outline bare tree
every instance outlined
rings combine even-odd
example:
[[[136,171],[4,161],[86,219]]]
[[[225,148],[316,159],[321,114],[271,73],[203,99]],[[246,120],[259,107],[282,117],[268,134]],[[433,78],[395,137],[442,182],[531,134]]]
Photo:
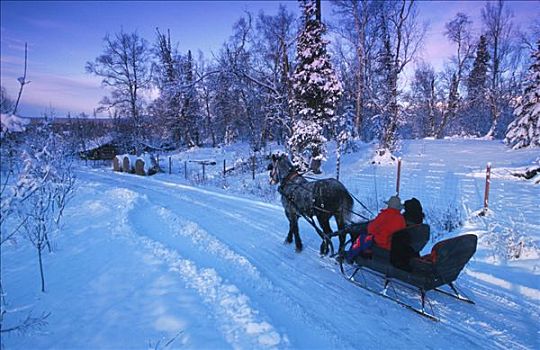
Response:
[[[27,70],[27,43],[25,43],[25,56],[24,67],[23,76],[18,78],[18,83],[19,81],[20,86],[16,102],[15,103],[12,114],[16,114],[20,100],[23,90],[24,86],[30,83],[31,82],[26,80]]]
[[[204,58],[202,52],[199,53],[197,68],[194,74],[202,81],[199,87],[203,114],[203,123],[202,128],[203,137],[210,138],[212,147],[217,147],[216,127],[215,122],[216,116],[214,112],[213,105],[215,96],[215,92],[213,86],[214,81],[211,76],[204,78],[206,72],[212,70]]]
[[[416,111],[412,120],[413,134],[418,137],[424,137],[430,135],[434,135],[436,131],[436,121],[439,117],[439,112],[437,106],[438,101],[437,86],[437,75],[432,66],[426,63],[421,63],[415,70],[414,78],[411,85],[412,92],[411,97],[412,103]]]
[[[102,85],[111,89],[111,97],[103,97],[101,110],[115,109],[122,115],[127,116],[131,119],[133,131],[131,136],[133,144],[137,151],[143,141],[143,110],[145,103],[142,92],[149,87],[151,72],[149,67],[150,57],[147,42],[136,33],[129,34],[122,31],[112,36],[106,35],[104,39],[104,53],[97,57],[94,62],[87,62],[86,71],[102,78]]]
[[[379,18],[381,30],[380,36],[381,42],[381,68],[379,73],[383,76],[384,94],[379,105],[380,114],[383,118],[382,127],[382,134],[380,140],[379,153],[383,154],[385,149],[394,150],[396,141],[396,132],[398,128],[401,108],[398,101],[400,90],[398,84],[398,80],[405,68],[415,57],[423,41],[427,27],[419,23],[417,9],[413,0],[402,0],[398,2],[386,2],[381,4],[382,7],[379,12]]]
[[[445,127],[456,117],[460,102],[460,86],[464,78],[465,67],[472,57],[474,46],[472,40],[471,28],[472,22],[467,15],[458,12],[455,17],[445,25],[446,28],[445,35],[452,43],[456,45],[456,52],[451,60],[452,66],[449,73],[450,79],[446,107],[439,125],[433,136],[441,139],[444,135]]]
[[[528,49],[531,53],[537,48],[535,47],[536,41],[540,36],[540,19],[537,18],[531,22],[528,26],[528,31],[518,30],[518,37],[521,45]]]
[[[339,15],[340,20],[340,24],[335,30],[350,43],[354,57],[352,67],[354,79],[354,119],[354,135],[362,138],[363,132],[362,131],[366,118],[365,114],[366,106],[366,86],[369,80],[370,73],[370,60],[374,59],[373,55],[376,39],[375,31],[376,27],[376,17],[374,9],[373,1],[363,0],[340,0],[332,2],[335,6],[335,13]]]
[[[45,123],[33,137],[33,144],[24,151],[22,156],[24,164],[20,177],[25,179],[22,187],[18,188],[17,197],[25,204],[18,207],[18,215],[23,223],[22,228],[26,237],[37,250],[42,292],[45,292],[45,281],[43,265],[43,253],[46,247],[51,252],[51,234],[59,227],[65,209],[74,191],[75,179],[72,169],[72,161],[62,142],[56,138],[51,129]]]
[[[65,148],[58,146],[50,133],[48,145],[38,150],[35,145],[40,142],[38,138],[28,137],[31,141],[23,153],[24,166],[22,171],[15,170],[10,162],[8,176],[2,176],[2,181],[0,185],[0,249],[4,249],[6,243],[12,240],[15,235],[22,231],[39,238],[33,242],[40,242],[38,252],[42,288],[44,292],[44,279],[42,257],[42,253],[45,246],[49,246],[49,222],[58,225],[73,189],[74,179],[69,160],[63,154],[55,153],[53,157],[43,158],[42,155],[52,149],[64,150]],[[12,325],[7,325],[8,304],[2,281],[2,274],[0,274],[0,333],[18,332],[23,333],[31,329],[38,329],[44,327],[49,313],[45,313],[35,318],[29,313],[23,321]],[[42,205],[37,209],[35,203],[44,204],[49,201],[46,206],[52,209],[51,215],[43,215],[35,221],[36,216],[32,217],[33,212],[41,212]],[[0,135],[2,144],[4,149],[6,145],[5,140],[10,138],[11,131],[9,127]],[[26,83],[26,63],[24,77],[20,79],[21,87],[17,104],[20,100],[22,89]],[[19,143],[9,143],[10,152],[16,146],[25,147]],[[15,129],[20,132],[25,131],[23,127],[19,126]],[[12,175],[17,176],[16,182],[10,179]],[[39,173],[47,175],[35,177]],[[56,183],[52,187],[46,185]],[[31,158],[39,161],[34,163]],[[4,168],[2,162],[2,173]],[[58,167],[53,166],[54,162]]]
[[[488,40],[488,45],[490,50],[491,64],[489,91],[489,98],[492,122],[489,130],[485,136],[488,138],[494,137],[501,114],[502,110],[502,105],[505,104],[502,85],[503,81],[503,76],[507,69],[508,59],[511,52],[513,30],[512,15],[504,6],[504,1],[500,0],[496,2],[487,2],[485,7],[482,10],[482,18],[484,25],[485,34]]]
[[[292,110],[291,102],[292,96],[291,76],[293,71],[291,58],[294,57],[294,45],[296,41],[296,20],[293,14],[287,11],[285,7],[281,5],[276,15],[266,15],[261,13],[256,22],[255,65],[255,70],[260,80],[266,81],[268,86],[264,88],[265,98],[268,102],[265,111],[266,117],[264,121],[263,138],[267,138],[273,131],[278,133],[278,141],[282,136],[287,137],[291,135]]]

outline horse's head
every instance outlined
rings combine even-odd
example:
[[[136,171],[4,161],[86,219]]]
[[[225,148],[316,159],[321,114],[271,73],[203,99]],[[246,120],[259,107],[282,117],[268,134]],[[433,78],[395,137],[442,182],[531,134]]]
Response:
[[[273,154],[271,157],[272,162],[268,166],[267,170],[271,171],[269,174],[270,178],[270,184],[274,185],[280,183],[283,179],[287,177],[294,168],[292,164],[288,158],[287,155],[282,153],[283,154]]]

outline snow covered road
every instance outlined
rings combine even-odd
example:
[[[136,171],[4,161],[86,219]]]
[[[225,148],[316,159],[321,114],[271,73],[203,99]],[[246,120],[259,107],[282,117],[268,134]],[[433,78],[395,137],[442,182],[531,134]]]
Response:
[[[490,280],[489,267],[473,261],[458,282],[478,304],[468,305],[440,295],[432,295],[432,300],[442,321],[438,323],[425,319],[388,300],[372,295],[345,281],[332,261],[318,256],[319,238],[305,222],[301,222],[300,230],[306,249],[300,254],[294,252],[294,246],[282,245],[289,225],[280,206],[171,182],[164,176],[140,177],[101,170],[80,169],[78,173],[79,187],[73,203],[66,215],[66,227],[58,241],[59,249],[45,260],[48,292],[42,295],[22,285],[21,272],[37,270],[30,250],[22,246],[3,257],[22,262],[12,269],[3,271],[11,294],[33,311],[52,311],[45,335],[19,336],[9,335],[5,342],[8,348],[131,348],[164,347],[170,341],[171,348],[230,348],[241,349],[264,348],[444,348],[506,348],[529,349],[538,348],[538,322],[540,318],[538,285],[522,286],[524,293],[518,294]]]

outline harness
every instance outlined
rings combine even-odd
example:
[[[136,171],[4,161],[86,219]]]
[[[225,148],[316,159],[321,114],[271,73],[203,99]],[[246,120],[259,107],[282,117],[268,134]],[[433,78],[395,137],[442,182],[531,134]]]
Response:
[[[362,202],[355,196],[346,189],[348,194],[357,202],[367,211],[373,216],[375,216],[373,212]],[[358,216],[364,219],[369,221],[370,219],[363,215],[356,212],[352,210],[348,210],[349,212]],[[312,180],[317,180],[319,179],[311,177],[305,176],[304,177],[304,178]],[[324,209],[320,209],[323,210],[324,212]]]
[[[315,222],[313,218],[308,216],[298,207],[293,198],[287,194],[284,190],[285,185],[293,179],[301,175],[295,170],[291,170],[287,175],[279,184],[278,191],[296,211],[296,213],[303,217],[316,231],[322,240],[329,246],[331,251],[331,255],[334,255],[334,249],[333,244],[330,237],[322,230],[318,226]],[[301,184],[296,184],[296,186],[300,186],[304,188]]]
[[[313,218],[308,216],[298,207],[293,198],[284,191],[285,187],[293,180],[301,175],[293,167],[283,179],[280,179],[279,168],[273,165],[272,177],[279,181],[278,191],[296,211],[301,216],[314,228],[323,241],[325,241],[330,247],[332,256],[334,254],[334,250],[331,238],[332,237],[337,235],[335,233],[328,235],[318,227]],[[347,193],[361,205],[365,209],[373,215],[373,213],[360,201],[346,189]],[[333,213],[325,208],[318,207],[313,202],[311,208],[326,213]],[[368,221],[371,220],[362,214],[357,213],[350,209],[344,209]],[[306,188],[302,183],[290,184],[299,187],[307,191],[311,189]]]
[[[281,194],[283,194],[282,190],[282,186],[296,177],[301,175],[295,170],[291,170],[280,185],[277,191]],[[362,203],[357,197],[352,194],[346,189],[347,193],[355,200],[366,210],[373,216],[374,216],[373,212]],[[371,219],[367,217],[350,209],[345,209],[350,213],[354,214],[364,219],[369,221]],[[328,210],[312,204],[312,208],[320,211],[326,213],[333,213]],[[301,184],[294,184],[297,186],[302,188],[307,191],[310,191],[306,187]],[[320,180],[312,177],[303,176],[304,178],[314,180]]]

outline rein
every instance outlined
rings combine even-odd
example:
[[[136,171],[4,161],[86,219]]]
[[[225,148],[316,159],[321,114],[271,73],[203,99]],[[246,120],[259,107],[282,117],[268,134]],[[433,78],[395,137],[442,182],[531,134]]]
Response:
[[[348,194],[355,200],[367,211],[373,216],[374,216],[373,212],[368,208],[355,196],[346,189]],[[367,217],[350,209],[346,210],[351,213],[360,217],[365,220],[369,220],[371,219]],[[331,211],[318,207],[314,205],[313,208],[326,213],[331,213]],[[302,176],[306,179],[307,179],[316,181],[321,180],[316,178],[307,176]],[[303,185],[299,184],[296,185],[299,186],[306,190],[307,190]],[[299,177],[301,175],[296,172],[296,173]]]

